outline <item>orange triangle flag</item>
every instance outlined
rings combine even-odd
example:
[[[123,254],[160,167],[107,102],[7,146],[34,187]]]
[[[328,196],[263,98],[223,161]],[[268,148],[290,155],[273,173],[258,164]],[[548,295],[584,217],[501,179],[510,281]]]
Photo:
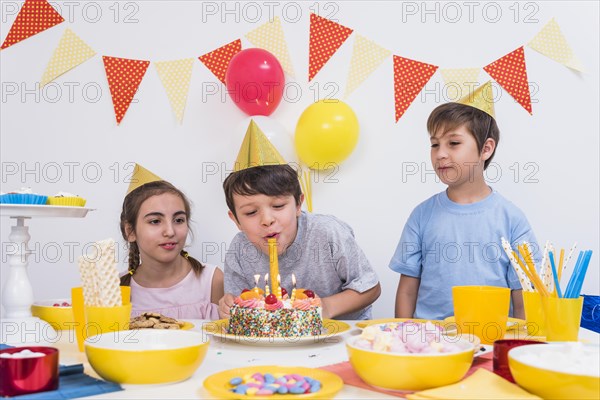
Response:
[[[401,117],[431,77],[436,71],[438,67],[436,66],[409,59],[394,55],[393,57],[394,71],[395,112],[396,123]]]
[[[241,40],[239,39],[203,55],[198,58],[224,85],[225,83],[225,77],[228,66],[231,60],[236,54],[242,50]]]
[[[482,68],[495,80],[520,104],[532,115],[532,107],[529,87],[523,45],[517,49]]]
[[[137,60],[103,56],[103,61],[113,103],[117,124],[120,124],[141,82],[150,63],[149,61]]]
[[[4,49],[34,35],[63,22],[64,18],[45,0],[26,0],[16,18],[7,36],[0,49]]]
[[[324,65],[347,39],[352,34],[353,30],[315,14],[311,12],[310,19],[309,61],[309,83]]]

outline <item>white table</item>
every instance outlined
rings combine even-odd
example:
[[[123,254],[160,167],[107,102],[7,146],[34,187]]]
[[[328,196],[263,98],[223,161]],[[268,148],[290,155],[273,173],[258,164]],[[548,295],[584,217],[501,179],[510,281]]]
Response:
[[[122,385],[125,390],[85,398],[95,399],[215,399],[203,387],[203,380],[212,374],[234,368],[263,365],[299,366],[316,368],[349,360],[344,343],[347,339],[360,333],[359,329],[354,327],[354,321],[345,321],[352,327],[349,331],[335,337],[328,339],[327,343],[311,344],[299,346],[279,347],[260,347],[234,343],[210,337],[211,341],[206,357],[192,377],[185,381],[173,384],[149,385]],[[84,352],[79,354],[73,332],[62,331],[59,340],[51,345],[60,349],[60,362],[66,364],[83,363],[87,374],[98,377],[87,362]],[[344,384],[343,389],[337,394],[336,399],[398,399],[396,397]],[[600,335],[581,327],[579,339],[583,341],[600,344]],[[202,323],[207,321],[190,320],[195,325],[192,330],[201,332]]]

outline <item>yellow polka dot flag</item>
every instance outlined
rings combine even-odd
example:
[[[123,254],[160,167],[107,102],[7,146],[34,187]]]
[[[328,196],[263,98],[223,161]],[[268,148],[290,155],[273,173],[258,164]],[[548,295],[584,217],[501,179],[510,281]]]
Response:
[[[529,87],[523,46],[522,46],[510,53],[482,68],[515,99],[524,108],[532,115],[532,111],[531,100]]]
[[[346,40],[352,34],[353,30],[330,20],[311,13],[310,18],[309,49],[309,83],[314,77],[329,60],[333,55]]]
[[[437,66],[393,55],[394,73],[395,110],[396,123],[400,119],[410,105],[438,68]]]
[[[242,50],[241,39],[236,40],[231,42],[199,57],[199,60],[225,85],[225,77],[228,66],[231,60],[236,54]]]
[[[41,32],[58,24],[64,22],[64,18],[45,0],[26,0],[23,5],[9,31],[9,32],[0,49],[4,49]]]
[[[460,68],[456,69],[439,69],[445,84],[444,91],[443,93],[448,101],[455,101],[465,96],[471,91],[473,87],[478,86],[478,79],[481,69],[482,68]]]
[[[149,65],[150,61],[136,60],[103,56],[103,61],[113,103],[117,124],[120,124],[142,80]]]
[[[245,37],[255,46],[266,50],[270,52],[275,56],[282,66],[283,70],[292,77],[295,76],[283,30],[280,19],[277,15],[273,20],[262,25],[246,34]]]
[[[552,18],[542,29],[527,45],[531,48],[540,53],[572,69],[579,71],[583,71],[583,67],[580,61],[575,54],[563,35],[557,22]]]
[[[63,34],[47,66],[40,83],[42,87],[59,76],[84,62],[94,56],[97,53],[71,30],[68,27]]]
[[[157,70],[160,79],[165,89],[173,111],[179,123],[181,124],[187,100],[190,84],[194,59],[190,58],[180,60],[156,62],[153,63]]]
[[[357,34],[355,38],[350,64],[350,66],[345,93],[345,97],[349,96],[358,86],[381,65],[381,63],[391,55],[390,51],[369,40],[362,36]]]

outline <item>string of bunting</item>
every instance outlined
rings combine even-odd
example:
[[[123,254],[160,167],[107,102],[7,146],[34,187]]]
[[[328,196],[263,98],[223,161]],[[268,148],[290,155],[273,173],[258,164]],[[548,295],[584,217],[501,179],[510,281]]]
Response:
[[[448,90],[449,98],[459,98],[462,91],[473,90],[466,85],[476,82],[482,68],[531,115],[533,113],[526,66],[524,45],[480,68],[439,69]],[[102,57],[111,94],[117,125],[122,121],[151,61],[120,58],[103,55]],[[310,17],[308,82],[312,81],[354,32],[351,28],[311,13]],[[396,123],[401,118],[421,91],[439,68],[435,65],[393,54],[393,76]],[[25,0],[0,49],[0,51],[63,22],[64,18],[45,0]],[[166,92],[177,121],[182,124],[192,73],[193,57],[181,60],[152,61]],[[46,67],[40,82],[43,86],[96,55],[95,51],[70,29],[66,28]],[[344,98],[351,95],[393,52],[356,33],[352,53]],[[552,18],[526,45],[532,49],[576,71],[583,71],[583,67],[564,37],[556,21]],[[295,75],[280,19],[276,17],[248,33],[244,36],[255,46],[273,53],[289,76]],[[197,58],[225,85],[225,75],[230,61],[242,48],[241,40],[237,39]]]

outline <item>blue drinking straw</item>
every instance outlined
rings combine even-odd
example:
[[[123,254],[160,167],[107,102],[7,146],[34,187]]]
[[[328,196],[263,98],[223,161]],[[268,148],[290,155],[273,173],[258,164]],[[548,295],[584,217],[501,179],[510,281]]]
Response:
[[[581,290],[585,277],[589,264],[591,258],[592,252],[591,250],[587,250],[584,255],[584,258],[582,262],[581,270],[577,278],[575,288],[573,295],[573,298],[578,298],[580,295]]]
[[[573,272],[570,278],[565,291],[565,298],[571,298],[574,288],[573,288],[575,284],[575,279],[579,273],[579,271],[581,268],[581,263],[583,259],[583,257],[584,251],[580,251],[578,255],[576,263],[574,267]]]
[[[554,260],[554,256],[552,251],[549,251],[549,258],[551,266],[554,281],[555,287],[556,290],[559,298],[562,298],[563,296],[561,291],[557,273],[557,271]]]

